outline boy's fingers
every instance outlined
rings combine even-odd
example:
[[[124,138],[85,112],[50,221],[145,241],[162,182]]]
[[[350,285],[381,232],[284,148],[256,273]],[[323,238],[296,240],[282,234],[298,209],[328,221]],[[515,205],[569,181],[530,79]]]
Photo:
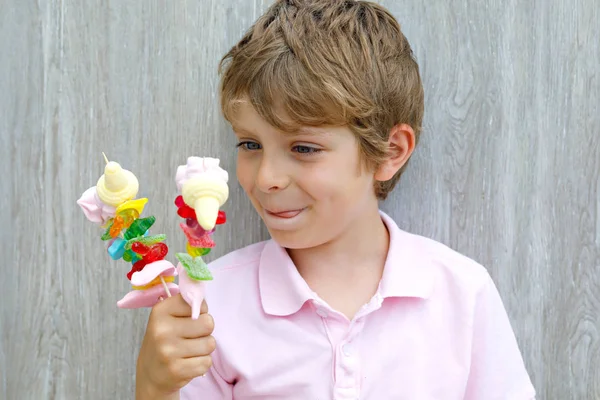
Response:
[[[210,355],[216,348],[216,342],[213,336],[207,336],[193,339],[188,339],[178,342],[177,347],[177,354],[178,358],[187,358],[200,357]]]
[[[200,314],[204,314],[208,313],[208,306],[205,300],[202,301],[201,311],[200,309]]]
[[[187,339],[191,339],[209,336],[214,332],[214,320],[210,314],[201,314],[197,320],[183,319],[185,318],[178,319],[172,322],[173,328],[177,337]]]
[[[192,308],[187,303],[180,293],[169,298],[167,298],[160,302],[163,306],[167,308],[169,314],[175,317],[192,317]],[[205,301],[203,301],[200,310],[200,315],[208,313],[208,307]]]
[[[181,372],[181,374],[186,380],[195,378],[204,375],[212,366],[212,359],[210,355],[203,356],[181,359],[180,359],[178,364],[178,368]]]
[[[172,316],[177,317],[191,317],[191,307],[186,303],[180,293],[176,295],[172,296],[165,299],[159,303],[159,307],[164,307],[168,313]]]

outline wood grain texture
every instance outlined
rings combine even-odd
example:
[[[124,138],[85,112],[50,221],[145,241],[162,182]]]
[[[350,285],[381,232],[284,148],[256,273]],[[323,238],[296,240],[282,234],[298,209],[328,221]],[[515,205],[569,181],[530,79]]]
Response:
[[[140,195],[149,197],[148,211],[159,218],[153,231],[167,233],[172,250],[184,246],[173,205],[175,168],[193,153],[219,156],[234,176],[234,138],[221,116],[217,100],[217,61],[271,1],[149,1],[3,0],[0,6],[0,169],[12,172],[0,180],[0,247],[9,262],[0,265],[2,300],[0,314],[0,399],[133,399],[135,362],[148,315],[147,310],[118,310],[115,303],[128,289],[124,263],[108,261],[96,228],[85,220],[74,202],[98,177],[103,168],[102,151],[136,173],[140,181]],[[397,190],[383,206],[406,230],[432,237],[479,261],[489,269],[503,298],[540,399],[600,399],[600,57],[600,7],[596,0],[525,2],[515,0],[457,1],[381,1],[400,21],[418,56],[426,92],[425,128],[419,148]],[[227,209],[230,222],[215,236],[220,246],[208,260],[268,236],[234,179]]]

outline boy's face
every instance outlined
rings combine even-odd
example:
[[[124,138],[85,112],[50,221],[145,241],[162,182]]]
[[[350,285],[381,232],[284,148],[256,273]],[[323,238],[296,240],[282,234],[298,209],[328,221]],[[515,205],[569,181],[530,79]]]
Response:
[[[297,134],[282,133],[262,119],[248,102],[239,104],[235,119],[232,123],[239,145],[237,163],[237,174],[238,180],[266,225],[271,235],[281,246],[292,249],[310,248],[324,244],[334,239],[370,213],[377,208],[377,200],[374,191],[374,176],[361,166],[358,141],[347,127],[328,127],[310,128]]]

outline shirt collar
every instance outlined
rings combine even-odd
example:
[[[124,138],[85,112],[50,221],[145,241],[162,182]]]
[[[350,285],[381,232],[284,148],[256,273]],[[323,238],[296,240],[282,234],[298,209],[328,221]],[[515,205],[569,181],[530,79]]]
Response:
[[[433,286],[433,276],[431,270],[419,252],[413,235],[399,229],[396,223],[384,212],[380,211],[380,215],[389,232],[390,238],[390,243],[383,274],[379,287],[379,294],[382,298],[391,297],[412,297],[427,299],[431,294]],[[259,287],[263,309],[268,314],[278,316],[287,316],[298,312],[307,300],[316,299],[316,295],[309,287],[297,270],[286,250],[280,246],[273,240],[269,240],[263,249],[260,260],[259,271]]]

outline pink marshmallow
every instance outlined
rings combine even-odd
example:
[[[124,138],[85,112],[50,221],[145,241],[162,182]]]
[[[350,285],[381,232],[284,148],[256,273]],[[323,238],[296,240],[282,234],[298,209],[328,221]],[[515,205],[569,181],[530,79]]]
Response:
[[[159,300],[159,296],[165,298],[168,296],[161,282],[145,290],[132,290],[121,299],[117,304],[119,308],[132,308],[153,307]],[[146,265],[142,270],[132,274],[131,283],[134,286],[145,286],[149,284],[155,279],[160,276],[176,276],[177,272],[176,268],[171,262],[164,260],[159,260]],[[180,292],[177,284],[170,282],[166,283],[172,296]]]
[[[190,306],[192,309],[192,319],[196,319],[199,318],[201,306],[205,296],[206,285],[206,281],[199,281],[189,278],[185,269],[179,262],[177,268],[179,275],[179,291],[184,299]]]
[[[160,260],[148,264],[140,271],[133,273],[131,279],[131,284],[134,286],[144,286],[150,284],[153,280],[159,276],[176,276],[177,272],[175,266],[171,262],[164,260]]]
[[[117,306],[120,308],[132,309],[148,307],[153,307],[158,302],[160,297],[166,298],[167,295],[162,284],[158,284],[146,290],[133,290],[126,294],[121,300],[117,302]],[[170,282],[166,284],[172,296],[173,296],[179,293],[179,287],[175,284]]]
[[[181,192],[184,183],[189,179],[207,173],[215,175],[227,183],[228,179],[228,172],[220,167],[220,160],[217,158],[192,156],[188,157],[186,165],[179,165],[176,172],[176,183],[178,191]]]
[[[77,202],[77,203],[81,208],[86,218],[91,222],[102,225],[115,216],[116,211],[115,207],[103,203],[99,198],[95,186],[93,186],[85,191]]]

